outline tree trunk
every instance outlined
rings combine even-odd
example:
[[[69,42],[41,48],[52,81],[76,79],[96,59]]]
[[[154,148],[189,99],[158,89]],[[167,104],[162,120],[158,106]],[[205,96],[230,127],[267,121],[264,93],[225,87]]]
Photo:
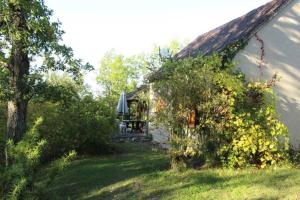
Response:
[[[11,60],[12,71],[12,80],[11,84],[13,89],[13,97],[8,103],[7,133],[6,139],[12,139],[16,143],[20,141],[22,137],[26,130],[26,122],[27,108],[29,97],[29,88],[27,78],[29,74],[29,61],[28,54],[24,50],[16,49],[15,48],[13,56]]]
[[[7,130],[6,139],[12,139],[16,143],[20,141],[22,137],[26,130],[26,121],[27,107],[29,99],[29,89],[28,80],[30,63],[28,55],[27,44],[26,45],[27,38],[21,38],[12,42],[12,49],[9,64],[12,79],[11,80],[11,84],[13,91],[13,95],[11,99],[8,103],[8,109]],[[14,4],[9,4],[12,11],[12,26],[16,28],[20,34],[27,30],[27,28],[25,16],[20,8],[15,6]]]
[[[8,110],[7,129],[7,139],[14,139],[12,140],[16,143],[21,140],[21,139],[23,135],[26,130],[26,122],[27,106],[27,102],[21,101],[9,101],[8,104]]]
[[[7,134],[6,139],[12,139],[16,143],[20,141],[22,137],[26,130],[26,122],[27,108],[29,97],[29,90],[27,78],[29,74],[29,59],[27,53],[19,50],[15,50],[13,58],[12,67],[12,85],[14,93],[13,99],[8,102],[8,107],[7,130]]]

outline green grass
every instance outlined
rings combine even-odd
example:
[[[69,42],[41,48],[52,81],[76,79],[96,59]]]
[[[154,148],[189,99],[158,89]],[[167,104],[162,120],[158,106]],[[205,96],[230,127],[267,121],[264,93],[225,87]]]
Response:
[[[212,169],[204,170],[188,170],[181,173],[169,170],[169,160],[167,156],[161,152],[154,150],[147,146],[133,145],[128,148],[127,144],[127,153],[112,156],[87,158],[74,161],[54,182],[48,189],[46,195],[50,199],[139,199],[178,199],[182,200],[201,199],[220,199],[224,200],[231,199],[289,199],[293,200],[300,199],[300,170],[286,167],[264,170],[249,169],[245,170]],[[45,170],[44,177],[47,171]]]

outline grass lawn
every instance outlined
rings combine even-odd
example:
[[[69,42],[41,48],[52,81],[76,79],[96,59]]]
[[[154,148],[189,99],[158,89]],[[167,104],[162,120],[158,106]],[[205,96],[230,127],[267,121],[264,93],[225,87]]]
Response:
[[[224,200],[231,199],[289,199],[293,200],[300,199],[300,169],[295,169],[283,168],[263,170],[248,169],[244,170],[213,169],[205,170],[190,170],[180,173],[169,170],[169,160],[167,156],[161,152],[152,149],[148,146],[132,145],[123,145],[127,150],[125,154],[102,157],[94,157],[81,159],[73,162],[54,182],[48,189],[47,196],[50,199],[126,199],[178,199],[182,200],[201,199],[220,199]]]

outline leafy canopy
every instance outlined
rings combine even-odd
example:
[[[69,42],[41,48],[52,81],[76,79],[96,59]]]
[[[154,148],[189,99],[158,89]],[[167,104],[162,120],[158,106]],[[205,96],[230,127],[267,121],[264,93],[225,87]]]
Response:
[[[82,64],[82,60],[74,58],[74,54],[71,48],[61,43],[64,32],[60,29],[61,23],[58,21],[53,21],[52,18],[53,11],[48,8],[43,0],[4,0],[0,2],[0,90],[0,97],[7,98],[11,96],[11,89],[9,85],[10,74],[12,73],[12,61],[14,58],[14,51],[17,49],[28,55],[30,63],[30,75],[26,79],[26,83],[30,89],[30,96],[37,92],[34,88],[39,83],[43,81],[41,75],[49,70],[54,71],[58,70],[67,72],[75,78],[82,76],[80,69],[91,70],[92,66],[88,64]]]
[[[115,103],[122,91],[130,92],[136,89],[136,87],[140,85],[147,75],[159,69],[164,59],[173,57],[182,47],[181,43],[176,40],[171,40],[167,45],[160,47],[155,45],[150,53],[142,53],[137,55],[125,57],[123,54],[118,54],[113,50],[107,52],[102,59],[100,65],[100,74],[97,78],[98,83],[102,86],[104,96],[111,98]]]
[[[115,102],[116,102],[121,92],[124,91],[128,92],[134,90],[137,86],[138,78],[139,76],[138,65],[135,58],[126,58],[122,55],[117,54],[112,50],[107,52],[101,61],[100,68],[100,74],[97,78],[98,83],[100,83],[103,88],[103,92],[104,96],[111,98]]]

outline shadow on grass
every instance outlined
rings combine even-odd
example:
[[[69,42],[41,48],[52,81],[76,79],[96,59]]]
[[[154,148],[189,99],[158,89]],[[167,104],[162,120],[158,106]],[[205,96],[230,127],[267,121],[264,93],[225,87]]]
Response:
[[[103,158],[91,158],[75,161],[62,175],[58,177],[47,191],[46,195],[48,199],[103,199],[123,199],[129,196],[133,197],[134,186],[126,185],[118,188],[112,192],[103,192],[100,194],[94,195],[90,193],[112,185],[119,182],[131,179],[137,176],[141,176],[149,174],[155,171],[160,171],[168,169],[168,160],[166,155],[156,152],[151,151],[138,146],[125,154],[111,156]]]
[[[238,191],[243,193],[247,192],[246,199],[259,200],[265,199],[268,200],[289,198],[289,189],[295,187],[300,181],[300,175],[299,171],[289,170],[270,171],[268,175],[264,170],[252,172],[254,173],[244,172],[239,173],[236,175],[226,175],[221,173],[217,173],[212,170],[205,170],[203,171],[193,171],[193,173],[185,175],[183,179],[181,176],[177,177],[174,173],[173,177],[169,177],[171,183],[173,179],[173,185],[168,187],[163,185],[156,190],[151,192],[143,197],[142,199],[181,199],[175,196],[176,194],[185,193],[185,199],[227,199],[226,197],[222,198],[222,195],[227,194],[229,199],[235,199],[240,198],[237,196],[231,197],[232,193],[237,193],[232,195],[237,195]],[[262,190],[254,194],[246,190],[252,187],[262,188]],[[283,191],[278,193],[266,193],[266,188],[276,191]],[[299,187],[299,198],[300,196],[300,185]],[[207,195],[208,192],[209,196],[200,196],[203,195]],[[298,174],[296,178],[294,174]],[[192,192],[189,191],[193,187]],[[144,179],[150,178],[148,176]],[[182,183],[184,184],[177,184]]]
[[[54,183],[48,190],[47,196],[51,199],[121,199],[174,199],[179,198],[175,195],[180,194],[191,199],[201,199],[203,194],[206,199],[227,199],[217,195],[219,193],[224,194],[228,194],[230,199],[234,199],[238,197],[230,198],[233,191],[244,194],[245,192],[248,199],[268,199],[289,198],[287,191],[292,188],[300,182],[300,172],[294,169],[266,170],[249,170],[234,171],[218,169],[204,170],[188,170],[187,172],[179,173],[169,170],[169,161],[168,157],[160,152],[156,152],[143,146],[131,146],[126,153],[102,158],[91,158],[75,161],[62,175],[58,177]],[[259,194],[252,194],[252,187],[268,189],[275,191],[283,191],[282,193],[266,194],[262,189]]]

